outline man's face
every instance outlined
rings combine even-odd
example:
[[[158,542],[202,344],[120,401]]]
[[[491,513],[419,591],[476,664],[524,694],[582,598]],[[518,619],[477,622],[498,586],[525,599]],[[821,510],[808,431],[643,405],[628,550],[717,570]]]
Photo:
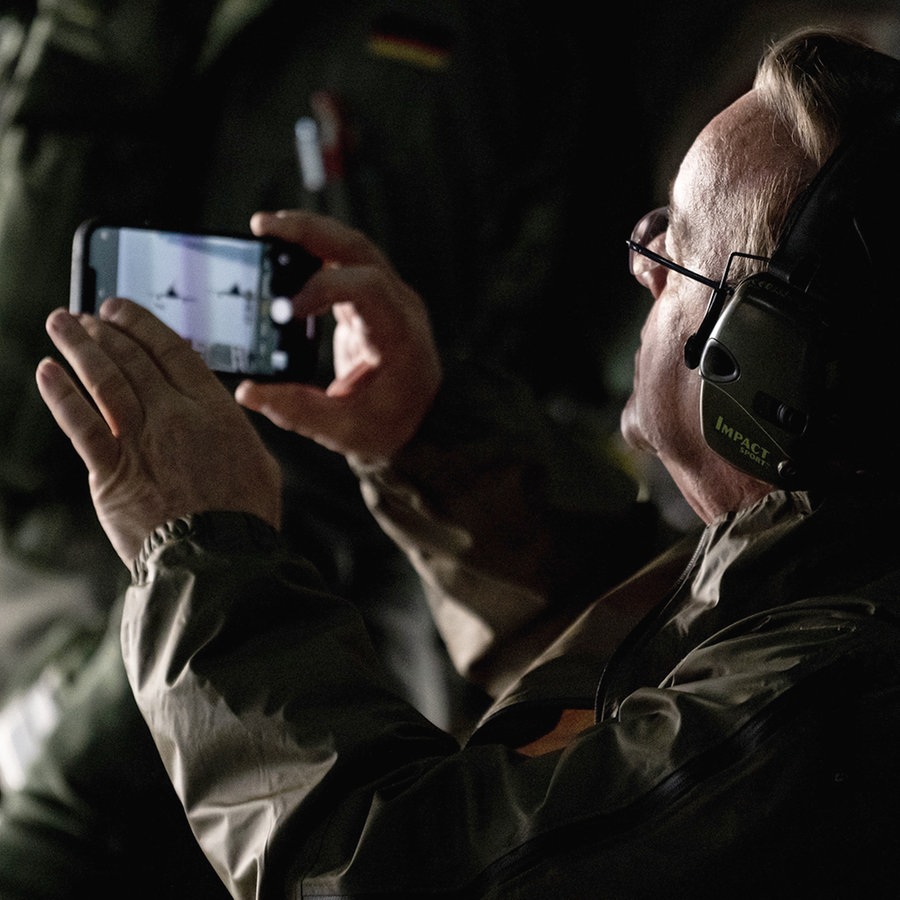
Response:
[[[633,390],[621,416],[621,431],[628,445],[657,455],[693,509],[706,521],[761,497],[769,488],[737,471],[709,449],[702,436],[699,411],[700,375],[684,364],[684,344],[700,325],[711,293],[710,288],[681,274],[657,265],[642,266],[638,277],[655,299],[641,332],[641,344],[636,354]],[[745,193],[761,183],[767,168],[784,165],[786,136],[775,129],[773,119],[751,91],[714,118],[699,135],[683,160],[671,191],[669,228],[649,248],[702,276],[718,281],[731,252],[744,250],[736,206],[731,200],[738,191]]]

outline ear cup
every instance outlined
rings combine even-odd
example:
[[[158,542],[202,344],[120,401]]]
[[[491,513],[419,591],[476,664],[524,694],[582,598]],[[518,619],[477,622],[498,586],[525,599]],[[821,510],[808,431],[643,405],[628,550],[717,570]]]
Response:
[[[806,451],[822,412],[817,400],[827,393],[828,363],[826,327],[819,314],[820,308],[807,296],[766,273],[751,276],[741,282],[716,323],[703,350],[699,368],[701,377],[701,419],[704,438],[711,448],[736,467],[759,479],[788,487],[800,482],[813,463]]]

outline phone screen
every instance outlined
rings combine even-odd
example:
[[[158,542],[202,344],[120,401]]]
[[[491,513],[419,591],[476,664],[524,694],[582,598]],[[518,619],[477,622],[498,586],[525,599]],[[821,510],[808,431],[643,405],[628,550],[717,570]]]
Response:
[[[187,338],[212,369],[221,372],[292,378],[309,376],[311,348],[315,345],[315,318],[292,321],[290,299],[320,263],[299,248],[249,238],[100,225],[90,230],[87,251],[93,307],[110,295],[124,296],[146,307],[181,336]]]

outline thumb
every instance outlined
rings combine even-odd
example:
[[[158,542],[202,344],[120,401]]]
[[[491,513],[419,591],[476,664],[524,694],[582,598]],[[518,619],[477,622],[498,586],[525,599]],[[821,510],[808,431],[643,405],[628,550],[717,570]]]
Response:
[[[235,391],[235,399],[243,406],[266,417],[276,426],[316,441],[329,449],[346,453],[354,448],[347,446],[350,430],[346,411],[340,401],[333,398],[317,386],[301,383],[263,383],[247,380],[240,383]]]

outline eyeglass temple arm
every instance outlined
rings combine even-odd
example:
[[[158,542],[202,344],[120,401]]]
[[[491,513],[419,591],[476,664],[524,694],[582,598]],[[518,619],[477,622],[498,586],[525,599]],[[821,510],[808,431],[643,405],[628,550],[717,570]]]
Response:
[[[684,363],[690,369],[695,369],[699,366],[704,349],[716,323],[721,314],[728,296],[734,293],[734,289],[726,283],[733,260],[738,257],[768,262],[770,257],[738,252],[731,252],[720,282],[712,284],[713,290],[708,303],[706,311],[697,331],[687,339],[684,349]]]
[[[720,289],[722,283],[698,274],[686,268],[632,240],[627,239],[626,244],[630,250],[682,275],[705,285],[713,289]]]

